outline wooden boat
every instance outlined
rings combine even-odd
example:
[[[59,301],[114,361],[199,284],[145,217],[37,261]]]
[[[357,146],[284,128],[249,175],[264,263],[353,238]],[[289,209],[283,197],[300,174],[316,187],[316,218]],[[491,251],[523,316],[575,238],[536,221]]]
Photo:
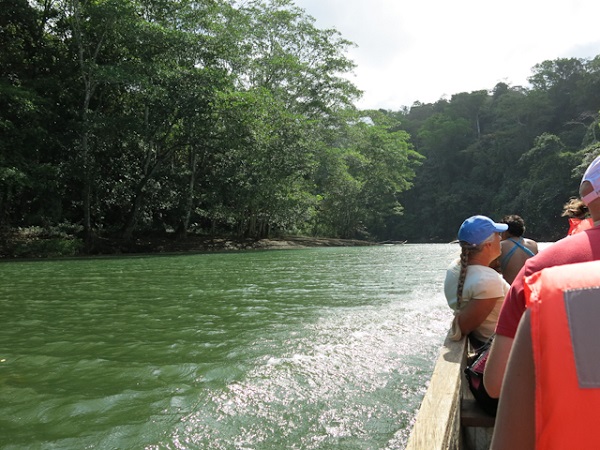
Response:
[[[490,446],[495,419],[484,412],[478,405],[469,390],[464,373],[469,346],[468,341],[465,337],[458,342],[450,340],[447,336],[435,366],[428,389],[424,397],[414,423],[406,449],[411,450],[487,450]]]

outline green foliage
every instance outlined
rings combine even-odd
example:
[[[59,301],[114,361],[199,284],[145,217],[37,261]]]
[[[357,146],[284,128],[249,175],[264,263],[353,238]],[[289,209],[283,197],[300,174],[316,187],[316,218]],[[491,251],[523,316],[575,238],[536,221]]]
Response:
[[[73,236],[79,231],[78,227],[74,227],[64,223],[56,226],[43,227],[35,226],[17,229],[13,234],[12,238],[7,241],[6,239],[0,239],[0,256],[5,257],[24,258],[55,257],[76,256],[81,255],[84,248],[83,241]]]
[[[304,137],[310,125],[304,116],[291,113],[266,89],[258,88],[246,93],[234,92],[220,94],[216,104],[220,117],[218,133],[223,137],[219,154],[214,161],[212,178],[218,181],[218,195],[212,199],[221,215],[225,211],[228,218],[233,222],[240,233],[251,236],[266,236],[270,231],[292,229],[300,226],[305,214],[303,213],[313,202],[306,192],[314,163],[312,150]]]
[[[592,86],[597,86],[598,63],[596,58],[590,61],[575,59],[560,59],[536,65],[531,79],[532,88],[512,87],[500,82],[491,93],[479,91],[454,95],[450,101],[441,101],[433,105],[415,105],[414,118],[412,109],[403,115],[402,128],[411,130],[416,150],[428,158],[417,171],[414,187],[401,198],[405,206],[405,219],[401,226],[402,237],[415,240],[452,240],[462,220],[473,214],[486,214],[498,220],[506,214],[519,214],[525,219],[529,235],[538,239],[551,240],[564,236],[567,225],[560,216],[563,204],[571,197],[576,195],[582,171],[581,167],[593,154],[597,155],[598,115],[600,100]]]
[[[417,104],[399,111],[356,111],[353,104],[361,92],[347,79],[355,65],[346,55],[352,44],[333,29],[317,29],[313,19],[289,0],[262,0],[250,2],[199,0],[182,1],[78,0],[36,1],[16,0],[3,7],[0,23],[0,228],[38,226],[48,229],[65,222],[82,229],[83,241],[54,238],[28,244],[34,253],[75,254],[82,244],[90,252],[98,234],[131,239],[138,233],[176,231],[181,238],[190,229],[210,234],[225,233],[256,238],[293,232],[384,240],[451,241],[462,219],[478,212],[497,218],[512,212],[523,216],[533,237],[550,239],[562,234],[564,225],[559,216],[562,203],[575,194],[584,164],[598,152],[598,111],[600,107],[600,60],[559,59],[534,66],[531,89],[499,83],[492,91],[461,92],[432,104]]]
[[[322,155],[317,173],[317,180],[321,198],[319,220],[317,229],[343,238],[388,237],[395,226],[395,222],[403,210],[398,200],[399,195],[411,187],[414,176],[414,169],[422,158],[408,142],[409,137],[407,133],[397,129],[398,123],[393,116],[367,110],[362,117],[349,117],[349,122],[340,130],[343,134],[334,147]]]
[[[10,250],[11,257],[20,258],[55,257],[77,256],[81,254],[84,247],[83,242],[79,239],[68,239],[50,238],[48,239],[41,239],[26,241],[25,242],[17,241]]]

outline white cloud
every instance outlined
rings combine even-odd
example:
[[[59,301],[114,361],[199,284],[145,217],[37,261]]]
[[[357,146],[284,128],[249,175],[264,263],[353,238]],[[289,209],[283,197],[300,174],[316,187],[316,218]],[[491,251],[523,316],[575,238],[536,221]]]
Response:
[[[435,102],[443,96],[483,89],[491,89],[500,81],[515,85],[525,85],[535,64],[561,57],[593,57],[600,53],[600,38],[597,32],[597,19],[600,15],[600,0],[506,0],[502,2],[491,2],[478,0],[411,0],[295,0],[295,4],[314,17],[318,28],[335,28],[347,39],[356,43],[359,47],[350,50],[348,55],[357,65],[352,81],[365,93],[358,105],[361,109],[381,108],[397,110],[416,101]]]

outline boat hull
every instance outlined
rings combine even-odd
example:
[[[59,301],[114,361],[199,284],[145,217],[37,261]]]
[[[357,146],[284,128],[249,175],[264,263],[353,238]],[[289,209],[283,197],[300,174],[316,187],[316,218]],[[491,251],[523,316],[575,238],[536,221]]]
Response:
[[[458,341],[453,341],[447,336],[438,358],[426,393],[424,397],[414,423],[406,449],[411,450],[487,450],[490,446],[495,419],[484,412],[476,403],[468,388],[464,374],[469,346],[467,338]]]

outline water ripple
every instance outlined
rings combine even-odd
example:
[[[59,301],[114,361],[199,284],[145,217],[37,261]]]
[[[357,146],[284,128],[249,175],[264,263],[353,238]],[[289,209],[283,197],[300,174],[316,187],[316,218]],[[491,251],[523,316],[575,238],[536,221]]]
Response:
[[[441,294],[444,269],[457,250],[451,246],[408,246],[345,248],[141,258],[119,258],[2,264],[0,272],[1,322],[11,326],[0,327],[0,401],[3,406],[0,420],[6,449],[79,449],[83,448],[212,449],[338,449],[402,448],[451,316]]]

